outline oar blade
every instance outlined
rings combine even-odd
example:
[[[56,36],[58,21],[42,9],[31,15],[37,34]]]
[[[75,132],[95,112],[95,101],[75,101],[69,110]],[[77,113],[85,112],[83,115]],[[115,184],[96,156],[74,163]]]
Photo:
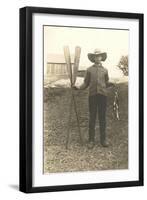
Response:
[[[81,47],[77,46],[75,49],[74,65],[73,70],[73,77],[72,84],[74,85],[76,81],[77,74],[78,72],[80,59],[81,51]]]
[[[71,60],[69,48],[68,46],[64,46],[64,55],[67,66],[67,70],[69,78],[70,78],[71,83],[72,85],[72,73]]]

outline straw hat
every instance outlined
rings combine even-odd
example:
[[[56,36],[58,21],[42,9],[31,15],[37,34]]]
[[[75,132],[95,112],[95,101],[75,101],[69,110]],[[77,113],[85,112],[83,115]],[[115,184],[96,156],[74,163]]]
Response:
[[[98,56],[102,56],[102,61],[105,61],[107,57],[107,53],[105,52],[100,51],[99,49],[95,49],[94,53],[88,53],[88,58],[91,62],[95,62],[95,57]]]

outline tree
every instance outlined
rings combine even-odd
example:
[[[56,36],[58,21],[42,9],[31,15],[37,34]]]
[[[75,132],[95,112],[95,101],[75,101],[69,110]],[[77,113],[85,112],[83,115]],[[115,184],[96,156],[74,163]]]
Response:
[[[123,73],[125,76],[128,76],[128,55],[126,56],[122,56],[120,59],[119,63],[118,64],[119,69],[120,67],[120,71],[121,69]]]

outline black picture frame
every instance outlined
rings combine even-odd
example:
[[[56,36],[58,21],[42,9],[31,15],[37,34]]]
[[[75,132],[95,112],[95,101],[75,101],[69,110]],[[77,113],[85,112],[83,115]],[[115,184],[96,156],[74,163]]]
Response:
[[[144,32],[143,28],[144,22],[144,18],[143,14],[135,13],[128,13],[112,12],[100,11],[82,10],[64,9],[54,8],[32,7],[25,7],[20,9],[20,50],[20,81],[19,85],[20,99],[20,106],[19,104],[20,112],[20,155],[19,159],[20,159],[19,190],[26,193],[42,192],[46,192],[76,190],[92,189],[105,188],[126,187],[135,186],[143,186],[144,181],[143,152],[143,89],[143,54]],[[32,163],[32,116],[32,95],[33,91],[32,82],[32,35],[32,17],[34,13],[49,13],[54,14],[84,16],[107,17],[115,18],[138,19],[139,21],[139,50],[138,48],[139,56],[139,120],[139,180],[135,181],[118,182],[98,183],[83,184],[73,185],[56,186],[34,187],[32,185],[32,176],[33,172]]]

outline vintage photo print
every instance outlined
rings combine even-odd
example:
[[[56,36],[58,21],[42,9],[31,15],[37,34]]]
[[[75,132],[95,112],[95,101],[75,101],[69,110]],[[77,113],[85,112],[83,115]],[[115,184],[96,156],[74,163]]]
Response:
[[[129,160],[128,157],[128,139],[129,135],[128,128],[128,93],[129,83],[128,79],[129,73],[129,29],[118,29],[78,27],[45,25],[43,27],[43,54],[44,62],[43,87],[43,174],[54,173],[75,172],[128,169]]]

